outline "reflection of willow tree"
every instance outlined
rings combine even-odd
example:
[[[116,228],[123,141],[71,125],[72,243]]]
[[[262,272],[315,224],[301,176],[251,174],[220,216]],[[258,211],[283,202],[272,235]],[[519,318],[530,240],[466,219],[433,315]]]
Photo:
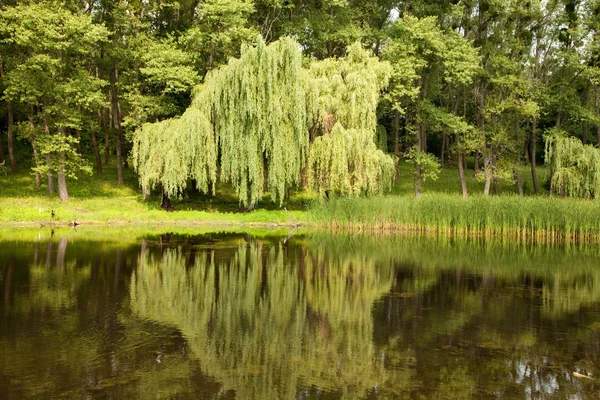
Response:
[[[131,283],[132,308],[140,315],[179,327],[188,338],[191,348],[206,372],[222,382],[226,389],[235,389],[239,398],[294,398],[300,385],[313,385],[342,392],[345,397],[358,397],[381,381],[384,365],[378,365],[372,343],[373,325],[371,310],[372,302],[390,289],[393,276],[391,269],[376,269],[374,264],[364,259],[328,260],[318,253],[285,260],[283,248],[271,248],[266,254],[260,244],[241,245],[229,261],[218,262],[211,252],[197,252],[192,269],[185,270],[185,259],[180,249],[167,249],[160,260],[142,256]]]

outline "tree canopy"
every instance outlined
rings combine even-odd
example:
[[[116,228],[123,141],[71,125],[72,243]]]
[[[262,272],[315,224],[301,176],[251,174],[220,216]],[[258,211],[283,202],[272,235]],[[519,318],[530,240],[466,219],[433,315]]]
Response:
[[[544,161],[543,141],[556,128],[585,145],[600,146],[599,1],[593,0],[404,1],[400,0],[338,1],[225,0],[120,1],[4,1],[0,9],[0,163],[7,157],[13,174],[22,166],[35,172],[35,185],[54,194],[57,177],[61,199],[68,199],[66,179],[91,170],[92,159],[97,174],[103,173],[103,164],[117,162],[116,184],[124,184],[123,171],[131,163],[136,166],[144,193],[160,187],[167,196],[177,196],[193,181],[201,192],[212,192],[216,181],[231,185],[245,208],[252,208],[266,195],[280,205],[292,189],[309,187],[322,195],[378,194],[388,188],[401,160],[414,164],[415,194],[420,194],[423,181],[449,165],[458,167],[463,195],[467,196],[466,177],[469,171],[484,183],[484,194],[498,193],[498,182],[514,183],[517,191],[523,193],[522,167],[530,166],[534,194],[541,192],[536,165]],[[589,197],[576,190],[571,195]]]

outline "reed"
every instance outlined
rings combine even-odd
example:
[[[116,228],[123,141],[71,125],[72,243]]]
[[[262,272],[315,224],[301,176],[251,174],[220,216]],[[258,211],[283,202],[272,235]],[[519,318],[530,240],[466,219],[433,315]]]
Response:
[[[307,221],[312,225],[344,230],[394,230],[430,232],[439,235],[472,235],[513,237],[521,241],[600,241],[600,202],[596,201],[547,197],[489,196],[472,196],[465,199],[456,195],[436,193],[423,195],[420,199],[407,196],[394,196],[363,198],[337,198],[321,203],[314,203],[306,215]]]

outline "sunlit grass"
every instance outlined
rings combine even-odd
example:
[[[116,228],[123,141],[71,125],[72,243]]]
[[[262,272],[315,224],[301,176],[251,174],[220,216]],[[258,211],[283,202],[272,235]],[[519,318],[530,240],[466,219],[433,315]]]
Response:
[[[338,229],[394,229],[435,232],[439,234],[501,236],[511,236],[526,240],[532,238],[542,240],[600,240],[600,202],[587,200],[567,199],[551,197],[528,197],[522,198],[512,195],[486,197],[478,195],[464,199],[456,195],[437,193],[425,194],[419,200],[409,196],[396,196],[350,199],[332,199],[325,203],[315,204],[306,218],[315,225],[324,225]]]

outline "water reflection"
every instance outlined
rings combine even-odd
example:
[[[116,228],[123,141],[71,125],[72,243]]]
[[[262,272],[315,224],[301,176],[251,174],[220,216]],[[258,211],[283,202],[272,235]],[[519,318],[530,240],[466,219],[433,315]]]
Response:
[[[290,238],[211,234],[202,236],[161,235],[129,245],[80,241],[63,235],[37,242],[5,242],[0,248],[0,385],[7,398],[210,398],[268,399],[348,398],[593,398],[600,394],[597,379],[600,352],[599,247],[525,246],[482,240],[437,240],[409,237],[382,238],[299,235]]]

